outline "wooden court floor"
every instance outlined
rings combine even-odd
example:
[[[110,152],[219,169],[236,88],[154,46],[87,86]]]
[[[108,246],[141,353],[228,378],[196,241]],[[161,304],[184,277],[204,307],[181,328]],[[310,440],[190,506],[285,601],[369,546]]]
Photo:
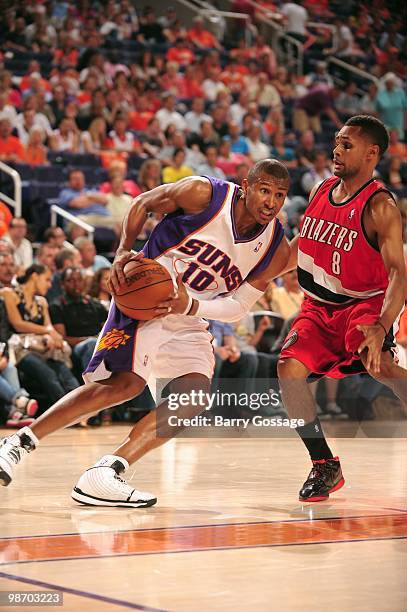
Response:
[[[0,489],[0,590],[27,591],[58,590],[64,594],[63,611],[156,610],[177,611],[246,610],[286,612],[346,612],[407,612],[407,450],[405,438],[368,438],[361,434],[351,438],[337,437],[332,444],[341,459],[347,484],[327,502],[303,505],[297,500],[298,489],[309,471],[308,458],[297,438],[273,439],[262,438],[176,439],[153,452],[131,469],[129,479],[134,486],[157,493],[158,505],[148,509],[78,507],[70,498],[70,490],[83,469],[108,452],[122,439],[128,427],[114,426],[92,430],[67,429],[48,438],[21,468],[12,486]],[[46,608],[24,607],[33,610]]]

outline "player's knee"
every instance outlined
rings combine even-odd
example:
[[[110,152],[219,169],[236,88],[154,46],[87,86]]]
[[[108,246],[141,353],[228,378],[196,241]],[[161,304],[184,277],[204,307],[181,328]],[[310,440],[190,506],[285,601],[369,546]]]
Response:
[[[298,361],[294,359],[279,359],[277,366],[278,377],[282,382],[286,379],[293,379],[306,378],[308,373],[303,365]]]
[[[128,401],[141,394],[145,387],[145,381],[140,377],[131,372],[122,372],[117,376],[116,381],[115,396],[120,397],[119,401],[122,402]]]

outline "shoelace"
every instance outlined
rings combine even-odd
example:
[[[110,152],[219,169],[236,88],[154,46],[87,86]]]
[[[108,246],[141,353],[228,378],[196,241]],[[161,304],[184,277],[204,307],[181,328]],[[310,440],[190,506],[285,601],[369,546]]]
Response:
[[[14,463],[17,464],[21,461],[22,455],[26,452],[27,452],[23,447],[13,446],[9,449],[8,454],[9,456]]]
[[[124,491],[128,492],[131,488],[129,484],[123,479],[121,478],[116,474],[114,477],[114,479],[116,482],[116,486],[120,491]]]

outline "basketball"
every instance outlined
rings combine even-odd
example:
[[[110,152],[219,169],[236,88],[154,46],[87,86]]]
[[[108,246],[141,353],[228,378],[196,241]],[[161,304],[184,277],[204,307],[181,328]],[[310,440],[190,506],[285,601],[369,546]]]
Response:
[[[148,259],[132,260],[125,264],[123,271],[127,282],[118,292],[113,295],[116,305],[122,313],[131,318],[138,320],[149,320],[153,318],[155,308],[158,304],[167,299],[172,295],[174,287],[172,279],[168,271],[161,264],[154,260]]]

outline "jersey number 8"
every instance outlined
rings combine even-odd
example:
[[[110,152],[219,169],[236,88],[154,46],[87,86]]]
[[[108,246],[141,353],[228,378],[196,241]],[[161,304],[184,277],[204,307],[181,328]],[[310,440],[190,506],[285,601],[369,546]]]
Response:
[[[341,273],[341,256],[340,252],[336,251],[333,251],[332,256],[332,270],[333,274],[338,275],[342,274]]]

